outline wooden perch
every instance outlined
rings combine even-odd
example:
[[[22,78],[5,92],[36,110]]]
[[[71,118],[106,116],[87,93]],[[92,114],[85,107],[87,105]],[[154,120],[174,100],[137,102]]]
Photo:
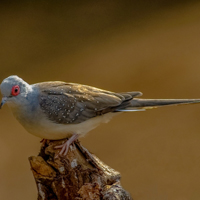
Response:
[[[92,154],[77,141],[74,145],[71,145],[66,157],[62,157],[54,158],[59,151],[53,147],[62,144],[65,140],[60,140],[58,141],[48,141],[42,146],[39,154],[37,157],[33,156],[29,157],[31,167],[36,183],[38,191],[38,200],[123,200],[130,200],[132,199],[128,192],[123,189],[120,184],[120,174],[116,171],[105,164],[101,161],[93,154]]]

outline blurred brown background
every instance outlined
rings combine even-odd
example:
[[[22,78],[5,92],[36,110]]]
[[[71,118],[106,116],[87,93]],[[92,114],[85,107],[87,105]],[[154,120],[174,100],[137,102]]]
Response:
[[[27,0],[18,2],[0,1],[0,80],[15,74],[30,83],[52,80],[59,80],[86,84],[117,92],[128,91],[143,91],[143,98],[200,98],[200,1],[170,1],[166,0],[144,1],[121,1],[117,0],[103,1],[54,1],[48,0],[33,1]],[[200,200],[200,105],[187,105],[189,106],[168,107],[148,111],[123,114],[113,119],[110,123],[102,125],[81,139],[82,143],[106,163],[122,173],[122,185],[132,194],[134,200]],[[27,133],[14,118],[6,105],[0,112],[1,131],[0,136],[0,199],[11,200],[19,200],[23,199],[36,200],[37,193],[27,157],[38,154],[40,146],[40,139]]]

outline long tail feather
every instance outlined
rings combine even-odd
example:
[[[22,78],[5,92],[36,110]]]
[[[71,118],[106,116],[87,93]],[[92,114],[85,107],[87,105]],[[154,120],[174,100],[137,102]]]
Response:
[[[138,98],[131,100],[131,106],[129,107],[117,110],[118,111],[134,111],[139,110],[137,111],[155,108],[163,106],[177,105],[184,104],[189,104],[200,103],[200,99],[136,99]]]

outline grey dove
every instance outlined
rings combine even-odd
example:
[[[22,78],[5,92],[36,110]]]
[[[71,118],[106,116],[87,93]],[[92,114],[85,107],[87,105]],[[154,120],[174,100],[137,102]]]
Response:
[[[16,118],[27,131],[34,135],[44,139],[55,140],[70,138],[63,144],[56,147],[61,149],[58,155],[66,155],[68,151],[70,144],[74,142],[79,136],[83,136],[88,132],[97,127],[99,124],[108,122],[112,117],[120,113],[128,111],[140,111],[161,106],[182,104],[199,103],[200,99],[142,99],[136,98],[143,94],[140,92],[128,92],[116,93],[81,84],[61,82],[60,81],[48,82],[43,82],[30,85],[22,79],[17,76],[10,76],[3,80],[0,87],[3,98],[0,107],[1,108],[6,102]]]

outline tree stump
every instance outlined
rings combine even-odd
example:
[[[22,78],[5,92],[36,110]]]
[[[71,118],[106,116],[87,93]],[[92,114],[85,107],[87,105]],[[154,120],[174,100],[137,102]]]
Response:
[[[67,156],[55,158],[55,155],[57,155],[59,150],[53,148],[56,146],[61,144],[66,140],[61,140],[57,141],[47,141],[41,148],[40,152],[38,156],[33,156],[29,157],[32,172],[35,179],[38,191],[38,200],[130,200],[132,199],[128,192],[123,189],[120,184],[120,173],[105,164],[100,160],[95,155],[90,153],[87,149],[82,146],[79,141],[70,146]]]

